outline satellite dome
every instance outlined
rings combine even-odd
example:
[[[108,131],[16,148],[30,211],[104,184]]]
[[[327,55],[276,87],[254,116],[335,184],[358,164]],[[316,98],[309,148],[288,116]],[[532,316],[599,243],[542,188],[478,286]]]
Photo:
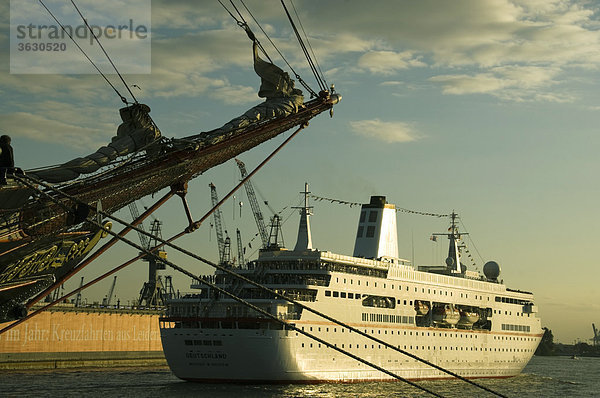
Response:
[[[494,280],[495,280],[499,277],[501,270],[501,269],[498,263],[494,261],[489,261],[484,264],[483,271],[487,279]]]
[[[449,267],[453,267],[455,264],[455,262],[453,258],[451,257],[447,257],[445,261],[447,266]]]

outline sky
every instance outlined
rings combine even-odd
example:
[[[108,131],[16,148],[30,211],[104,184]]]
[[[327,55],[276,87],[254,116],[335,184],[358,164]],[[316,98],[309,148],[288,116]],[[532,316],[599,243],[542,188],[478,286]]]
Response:
[[[596,1],[537,0],[408,1],[298,1],[293,2],[325,79],[344,97],[332,116],[320,115],[252,179],[260,199],[284,216],[284,243],[293,249],[299,216],[289,208],[298,204],[306,181],[314,195],[354,202],[368,202],[370,195],[383,195],[398,207],[430,213],[459,213],[475,265],[469,268],[481,270],[484,261],[495,260],[503,267],[501,277],[508,287],[533,292],[543,326],[551,329],[557,342],[591,341],[593,323],[600,324],[597,199],[600,195],[597,122],[600,115],[600,3]],[[256,94],[261,80],[253,73],[251,42],[221,5],[216,1],[154,0],[151,6],[151,57],[126,51],[107,39],[107,50],[123,68],[151,61],[151,73],[123,74],[138,100],[151,106],[151,114],[166,137],[182,137],[217,128],[261,101]],[[45,73],[43,67],[34,74],[11,73],[9,1],[0,1],[0,133],[11,135],[17,166],[28,169],[61,163],[91,153],[111,140],[119,123],[120,99],[76,49],[65,53],[61,62],[83,67],[81,74]],[[443,264],[447,242],[429,240],[431,233],[447,231],[449,220],[398,212],[399,255],[420,265]],[[315,201],[311,222],[315,248],[352,255],[358,208]],[[247,7],[295,70],[313,89],[317,87],[279,1],[245,1]],[[222,196],[237,184],[240,175],[233,160],[210,170],[189,183],[188,203],[196,220],[210,209],[210,181]],[[248,257],[258,245],[252,214],[243,190],[222,207],[226,227],[235,244],[234,229],[240,228]],[[147,264],[140,262],[117,274],[115,294],[123,303],[136,299],[147,275]],[[216,261],[217,249],[214,230],[207,221],[197,232],[178,241],[180,245]],[[86,281],[137,255],[136,250],[120,244],[81,273]],[[162,237],[174,235],[187,226],[182,204],[175,198],[154,215],[163,222]],[[289,132],[239,156],[250,171],[287,137]],[[285,68],[285,64],[240,3],[236,3],[274,62]],[[169,259],[197,274],[211,273],[210,268],[169,249]],[[127,93],[93,44],[87,48],[119,91]],[[109,291],[111,277],[84,292],[89,301],[100,300]],[[92,2],[78,1],[89,22],[108,23]],[[173,277],[176,290],[189,291],[189,280],[167,270]],[[119,2],[122,16],[144,14],[130,3]],[[79,286],[78,276],[65,284],[65,292]],[[137,203],[140,208],[154,202],[150,196]],[[127,208],[116,215],[130,220]],[[69,2],[60,11],[67,15]]]

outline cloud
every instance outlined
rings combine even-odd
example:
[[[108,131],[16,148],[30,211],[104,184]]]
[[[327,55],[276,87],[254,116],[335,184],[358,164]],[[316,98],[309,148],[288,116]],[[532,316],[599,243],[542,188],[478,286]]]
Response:
[[[404,122],[387,122],[376,119],[371,120],[351,121],[350,124],[351,129],[357,134],[369,138],[371,138],[388,143],[410,142],[421,138],[412,125]]]
[[[373,73],[389,75],[400,69],[406,69],[410,67],[423,67],[427,65],[416,58],[413,53],[407,51],[399,53],[391,51],[370,51],[360,57],[358,61],[358,66],[363,69],[366,69]]]
[[[540,1],[530,5],[528,1],[493,0],[440,2],[435,0],[425,0],[417,2],[381,2],[375,7],[367,2],[347,2],[333,0],[322,4],[304,3],[305,13],[312,16],[307,22],[310,31],[327,32],[333,37],[343,34],[351,35],[376,44],[368,50],[406,51],[429,56],[437,65],[452,66],[476,65],[487,67],[518,63],[547,62],[562,64],[586,64],[591,56],[595,63],[600,61],[600,34],[592,3],[564,1]],[[344,18],[331,18],[342,6],[344,10]]]
[[[303,3],[303,15],[313,15],[306,22],[307,30],[320,32],[324,42],[328,38],[333,41],[341,35],[358,38],[370,46],[356,55],[355,68],[346,67],[345,72],[395,75],[404,70],[428,66],[440,75],[431,81],[440,82],[445,93],[462,94],[487,93],[506,100],[523,101],[572,101],[576,99],[573,94],[564,92],[562,83],[571,83],[581,69],[595,70],[600,68],[600,24],[597,20],[599,6],[593,2],[580,2],[565,0],[494,0],[441,2],[433,0],[424,0],[417,2],[379,2],[376,6],[367,2],[347,2],[340,0],[333,0],[325,3]],[[498,68],[511,68],[514,73],[531,74],[531,68],[550,71],[553,77],[543,84],[529,85],[526,79],[511,77],[500,72]],[[333,57],[348,54],[332,45],[327,47]],[[342,7],[345,13],[343,18],[334,17]],[[452,74],[441,68],[452,68]]]
[[[0,114],[0,125],[4,131],[10,135],[25,137],[41,142],[55,143],[59,142],[65,146],[82,150],[88,150],[93,151],[109,142],[111,136],[116,135],[116,128],[120,120],[114,109],[108,107],[88,106],[81,104],[75,107],[69,104],[53,101],[44,101],[36,104],[35,114],[28,110]]]
[[[528,66],[504,66],[502,67],[490,68],[488,72],[471,74],[442,75],[431,77],[429,81],[441,84],[443,93],[456,95],[475,94],[489,94],[505,100],[518,101],[571,102],[575,99],[567,92],[554,93],[550,91],[551,87],[559,83],[555,79],[560,73],[560,69],[556,68]]]
[[[105,126],[109,128],[103,129],[101,124],[95,127],[88,127],[76,124],[50,119],[41,115],[27,112],[16,112],[9,114],[0,115],[0,119],[3,130],[9,133],[41,142],[55,143],[60,142],[65,146],[85,150],[95,150],[109,141],[104,139],[108,130],[112,133],[116,132],[115,126]]]

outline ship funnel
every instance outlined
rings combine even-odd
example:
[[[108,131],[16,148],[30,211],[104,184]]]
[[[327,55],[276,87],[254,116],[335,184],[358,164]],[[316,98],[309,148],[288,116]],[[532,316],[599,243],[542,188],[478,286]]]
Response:
[[[385,196],[371,196],[370,203],[362,205],[358,226],[353,256],[357,257],[372,258],[376,259],[384,257],[398,259],[398,252],[396,218],[395,205],[387,203]]]
[[[300,211],[300,220],[296,245],[293,251],[299,251],[312,250],[312,242],[309,218],[311,214],[310,209],[313,207],[309,207],[308,196],[310,193],[308,190],[309,184],[305,182],[305,191],[300,193],[304,194],[304,207],[299,207]]]

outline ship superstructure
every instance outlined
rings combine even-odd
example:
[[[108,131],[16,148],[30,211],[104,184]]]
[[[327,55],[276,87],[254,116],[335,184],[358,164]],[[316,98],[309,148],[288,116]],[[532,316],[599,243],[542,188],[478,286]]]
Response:
[[[486,263],[483,275],[466,269],[460,262],[460,237],[454,212],[447,236],[450,242],[449,255],[444,266],[417,269],[407,260],[398,258],[395,208],[382,196],[375,196],[361,208],[353,257],[312,249],[308,219],[310,213],[307,199],[301,213],[298,243],[293,251],[274,245],[260,251],[258,259],[238,268],[236,272],[277,292],[428,361],[468,378],[485,377],[509,377],[518,374],[532,357],[543,333],[531,293],[510,289],[498,280],[500,268],[494,261]],[[166,315],[160,321],[162,342],[166,358],[175,375],[186,380],[203,381],[304,382],[382,380],[391,377],[286,327],[291,324],[406,379],[444,378],[448,375],[314,314],[221,271],[204,278],[285,321],[284,325],[269,319],[246,306],[211,289],[202,289],[201,293],[170,301]]]

